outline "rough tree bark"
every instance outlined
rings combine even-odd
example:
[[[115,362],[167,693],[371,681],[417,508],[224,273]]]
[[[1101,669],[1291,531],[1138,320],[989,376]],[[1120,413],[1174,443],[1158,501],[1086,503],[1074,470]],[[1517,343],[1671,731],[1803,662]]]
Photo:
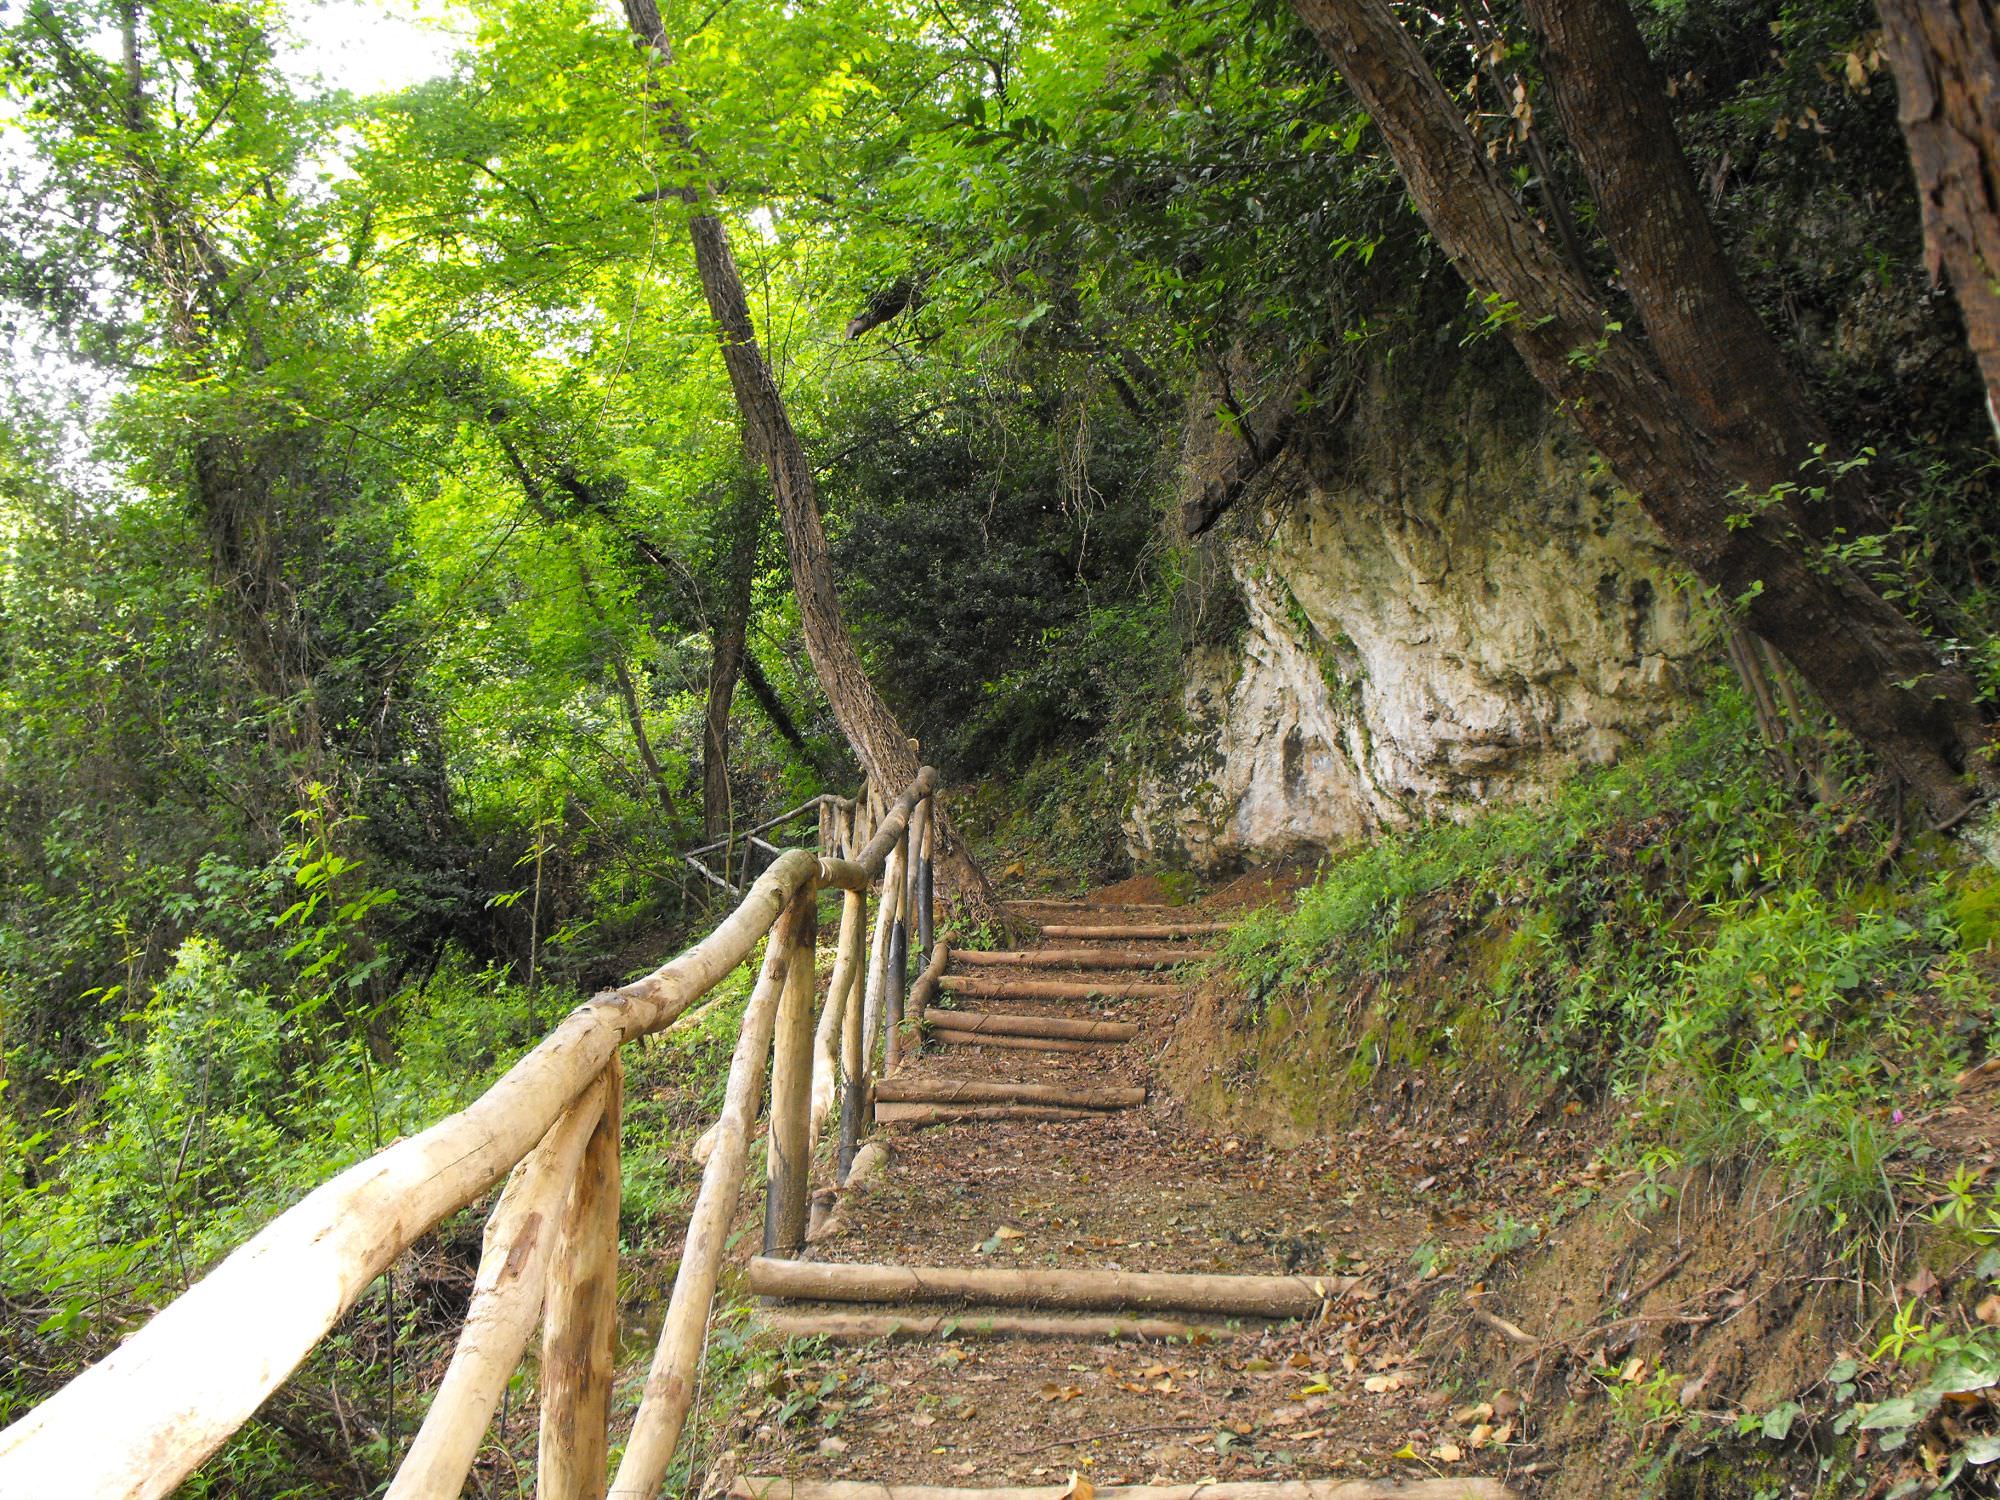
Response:
[[[841,729],[869,777],[891,796],[912,782],[921,766],[914,746],[868,677],[844,623],[819,506],[816,478],[760,347],[741,278],[721,219],[706,210],[702,191],[691,185],[673,188],[668,195],[687,206],[696,265],[718,332],[724,361],[752,451],[767,468],[775,492],[809,657]],[[1005,923],[990,884],[943,816],[936,822],[940,875],[947,888],[971,906],[975,920]],[[654,0],[623,0],[629,23],[638,40],[666,62],[673,54]],[[676,152],[700,155],[691,131],[670,101],[656,93],[652,101],[662,132]]]
[[[1496,314],[1532,374],[1639,498],[1668,543],[1697,576],[1736,604],[1746,622],[1790,659],[1837,717],[1942,818],[1962,813],[1978,786],[1991,791],[2000,781],[1982,751],[1986,733],[1967,678],[1944,662],[1920,632],[1847,568],[1811,561],[1788,513],[1771,507],[1739,516],[1732,480],[1691,415],[1633,341],[1610,327],[1603,307],[1516,202],[1385,0],[1294,0],[1295,8],[1347,79],[1381,131],[1418,209],[1469,284],[1493,297]]]
[[[1624,0],[1525,0],[1525,10],[1541,41],[1541,53],[1559,118],[1596,201],[1598,219],[1661,368],[1713,443],[1723,467],[1756,493],[1799,481],[1819,449],[1837,453],[1839,447],[1735,276],[1680,146],[1663,84]],[[1828,485],[1829,506],[1798,505],[1794,514],[1808,533],[1824,539],[1842,525],[1851,532],[1879,529],[1859,474],[1836,477],[1822,471],[1813,478]]]
[[[1899,92],[1899,115],[1917,180],[1931,275],[1949,274],[1986,387],[1989,415],[2000,435],[2000,25],[1991,0],[1878,0],[1888,54]]]

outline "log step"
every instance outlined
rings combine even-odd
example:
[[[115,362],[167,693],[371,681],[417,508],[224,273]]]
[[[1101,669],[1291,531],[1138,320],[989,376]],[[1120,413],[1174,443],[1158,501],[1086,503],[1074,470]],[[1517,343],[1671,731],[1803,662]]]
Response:
[[[929,1038],[935,1044],[991,1047],[1010,1050],[1069,1053],[1103,1053],[1114,1049],[1123,1043],[1036,1036],[1019,1036],[934,1027],[928,1029]]]
[[[1106,1111],[1085,1107],[1000,1103],[944,1104],[883,1102],[873,1106],[874,1121],[879,1125],[900,1124],[916,1128],[946,1124],[1002,1120],[1103,1120]]]
[[[1088,1086],[893,1076],[878,1080],[873,1089],[877,1102],[947,1104],[976,1103],[1035,1104],[1094,1110],[1115,1110],[1140,1106],[1146,1102],[1146,1090],[1139,1086]]]
[[[1465,1477],[1403,1480],[1210,1481],[1176,1485],[1102,1485],[1093,1487],[1094,1500],[1518,1500],[1518,1493],[1495,1479]],[[1074,1482],[1048,1485],[970,1488],[741,1476],[730,1487],[731,1500],[1066,1500],[1078,1491]]]
[[[804,1301],[883,1303],[962,1301],[999,1306],[1108,1311],[1133,1310],[1194,1312],[1230,1316],[1301,1318],[1316,1315],[1326,1301],[1350,1291],[1360,1278],[1143,1272],[1094,1269],[939,1267],[795,1261],[758,1256],[749,1264],[749,1289],[755,1294]]]
[[[1053,940],[1120,940],[1175,939],[1228,933],[1235,924],[1213,921],[1192,921],[1172,924],[1043,924],[1041,930],[1044,937]]]
[[[1024,1314],[972,1308],[950,1314],[817,1312],[769,1310],[759,1314],[756,1321],[763,1330],[784,1339],[822,1337],[841,1343],[867,1343],[895,1339],[966,1338],[1040,1338],[1081,1341],[1116,1340],[1217,1339],[1239,1337],[1243,1330],[1226,1323],[1097,1314]]]
[[[1027,950],[953,950],[951,957],[955,965],[978,968],[989,967],[1139,969],[1169,968],[1185,963],[1208,961],[1218,956],[1214,951],[1174,947],[1118,948],[1080,948],[1050,948]]]
[[[1086,1000],[1094,998],[1143,998],[1181,995],[1184,987],[1174,983],[1118,980],[1034,980],[1005,976],[995,977],[945,974],[941,985],[947,992],[986,998],[1016,997],[1033,999]]]
[[[1108,1042],[1130,1041],[1137,1036],[1139,1028],[1135,1023],[1054,1016],[1019,1015],[951,1010],[932,1010],[926,1013],[925,1023],[932,1028],[957,1032],[982,1032],[1021,1037],[1050,1038]]]

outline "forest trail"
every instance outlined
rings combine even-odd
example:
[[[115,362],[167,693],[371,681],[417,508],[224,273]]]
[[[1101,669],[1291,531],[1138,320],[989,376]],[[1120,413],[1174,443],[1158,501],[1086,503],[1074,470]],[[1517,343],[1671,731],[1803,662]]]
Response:
[[[917,1047],[878,1086],[876,1147],[799,1260],[752,1263],[760,1326],[789,1342],[762,1401],[746,1400],[720,1466],[742,1500],[1053,1500],[1068,1495],[1176,1500],[1195,1491],[1242,1500],[1503,1500],[1521,1493],[1503,1475],[1529,1455],[1509,1440],[1508,1406],[1433,1386],[1402,1327],[1413,1245],[1440,1239],[1439,1219],[1407,1175],[1426,1167],[1404,1131],[1286,1151],[1205,1129],[1158,1083],[1157,1062],[1188,1002],[1212,913],[1104,901],[1015,903],[1041,935],[1013,957],[953,952]]]

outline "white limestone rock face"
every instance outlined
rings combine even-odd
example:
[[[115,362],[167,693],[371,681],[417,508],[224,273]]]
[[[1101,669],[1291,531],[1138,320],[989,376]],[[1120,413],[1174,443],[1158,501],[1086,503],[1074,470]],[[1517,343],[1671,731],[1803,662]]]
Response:
[[[1245,625],[1234,647],[1204,646],[1184,665],[1184,733],[1140,765],[1125,834],[1135,860],[1183,862],[1207,870],[1325,848],[1430,816],[1463,817],[1490,803],[1519,801],[1549,792],[1580,764],[1605,762],[1685,710],[1693,668],[1707,656],[1703,629],[1688,601],[1666,581],[1669,558],[1637,504],[1617,490],[1592,453],[1535,403],[1454,384],[1445,403],[1415,412],[1379,377],[1358,396],[1338,452],[1325,442],[1287,457],[1261,478],[1222,545],[1243,598]],[[1187,481],[1198,488],[1208,464],[1194,456]]]

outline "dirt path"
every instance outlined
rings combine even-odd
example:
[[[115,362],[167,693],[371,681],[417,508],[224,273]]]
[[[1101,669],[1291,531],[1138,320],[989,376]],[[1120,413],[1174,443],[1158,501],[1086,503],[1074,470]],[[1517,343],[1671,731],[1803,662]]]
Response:
[[[785,1304],[783,1312],[939,1314],[960,1320],[948,1335],[845,1346],[815,1339],[788,1346],[786,1385],[796,1399],[772,1402],[736,1441],[741,1474],[948,1486],[1065,1485],[1074,1472],[1098,1485],[1317,1480],[1400,1480],[1415,1494],[1497,1496],[1511,1458],[1507,1395],[1444,1390],[1413,1357],[1400,1322],[1406,1290],[1424,1274],[1418,1247],[1478,1239],[1477,1215],[1439,1214],[1419,1177],[1439,1143],[1411,1141],[1403,1152],[1394,1133],[1286,1152],[1204,1130],[1155,1084],[1155,1060],[1187,1002],[1178,993],[1125,1001],[951,997],[939,1006],[1013,1016],[1136,1021],[1136,1039],[1080,1054],[940,1043],[938,1030],[894,1074],[898,1082],[982,1081],[1147,1089],[1146,1104],[1080,1119],[989,1119],[923,1128],[881,1127],[892,1156],[887,1172],[844,1195],[836,1232],[806,1252],[812,1261],[974,1267],[1359,1277],[1352,1295],[1330,1297],[1316,1318],[1278,1323],[1239,1318],[1218,1335],[1159,1341],[978,1336],[978,1311],[941,1304]],[[1150,924],[1203,914],[1136,907],[1036,905],[1025,914],[1045,924]],[[1034,978],[1105,982],[1193,976],[1060,968],[1032,970]],[[995,975],[996,968],[953,964],[947,974]],[[1028,947],[1076,947],[1072,937]]]

